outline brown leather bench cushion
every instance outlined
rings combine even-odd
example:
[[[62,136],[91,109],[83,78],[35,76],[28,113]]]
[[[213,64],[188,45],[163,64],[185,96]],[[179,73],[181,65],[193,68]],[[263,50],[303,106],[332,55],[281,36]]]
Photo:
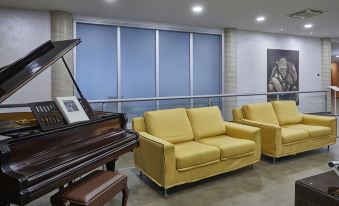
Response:
[[[79,181],[54,195],[51,199],[52,205],[58,206],[67,204],[65,205],[78,206],[82,206],[103,205],[109,201],[117,194],[122,191],[126,187],[127,189],[127,177],[119,173],[97,170],[87,176]]]

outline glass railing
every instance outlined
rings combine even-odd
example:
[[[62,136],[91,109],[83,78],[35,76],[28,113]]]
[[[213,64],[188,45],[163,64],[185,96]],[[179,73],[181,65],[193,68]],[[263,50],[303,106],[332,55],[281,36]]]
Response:
[[[150,98],[119,99],[95,100],[90,100],[91,105],[94,110],[108,112],[119,112],[126,113],[128,119],[133,119],[131,118],[142,116],[144,112],[162,109],[179,108],[191,108],[211,106],[218,106],[222,112],[224,119],[229,121],[232,120],[232,108],[239,107],[245,104],[265,102],[273,100],[293,99],[298,101],[297,102],[300,112],[307,113],[327,113],[330,109],[328,98],[330,92],[326,90],[319,90],[317,91],[299,91],[287,92],[265,93],[230,94],[205,95],[187,96],[160,97]]]

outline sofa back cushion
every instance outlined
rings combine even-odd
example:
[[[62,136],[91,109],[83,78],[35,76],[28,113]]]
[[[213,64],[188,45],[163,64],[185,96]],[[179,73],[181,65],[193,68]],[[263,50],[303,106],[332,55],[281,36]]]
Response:
[[[251,104],[243,105],[242,109],[246,118],[246,119],[262,123],[270,124],[275,125],[279,125],[279,122],[276,115],[272,105],[271,103],[259,103],[255,104]]]
[[[148,133],[154,136],[161,138],[174,144],[193,140],[194,138],[193,131],[185,109],[183,108],[179,108],[177,109],[173,109],[153,111],[148,112],[144,113],[144,118],[146,126]]]
[[[233,108],[232,111],[233,121],[237,121],[241,120],[245,118],[243,114],[242,108]]]
[[[214,136],[222,135],[226,134],[226,128],[220,111],[218,107],[214,106],[212,107],[207,107],[199,108],[187,109],[187,113],[191,124],[193,129],[195,139],[199,139]]]
[[[302,118],[300,113],[299,112],[295,101],[273,101],[272,104],[278,119],[280,125],[295,124],[300,123],[302,122]]]

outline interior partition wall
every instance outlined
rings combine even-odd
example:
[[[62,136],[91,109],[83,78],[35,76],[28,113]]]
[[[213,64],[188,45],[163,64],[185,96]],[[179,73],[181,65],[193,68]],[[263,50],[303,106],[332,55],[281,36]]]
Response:
[[[160,97],[221,94],[223,90],[222,59],[223,32],[193,31],[159,27],[154,28],[139,26],[134,26],[93,22],[75,21],[75,37],[80,38],[82,42],[75,51],[75,77],[85,97],[90,100],[97,100],[137,98]],[[94,107],[95,109],[113,112],[125,112],[129,118],[140,116],[146,111],[169,108],[207,106],[206,100],[164,100],[158,101],[123,103],[106,103],[104,108]],[[213,104],[220,105],[219,99],[214,99]]]

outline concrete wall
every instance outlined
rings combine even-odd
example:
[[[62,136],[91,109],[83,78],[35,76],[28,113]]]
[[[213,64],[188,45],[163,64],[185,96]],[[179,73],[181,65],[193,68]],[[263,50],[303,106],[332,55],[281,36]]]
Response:
[[[237,68],[238,72],[237,79],[238,93],[252,93],[256,92],[263,93],[267,92],[267,88],[266,84],[267,80],[267,49],[299,50],[299,91],[318,90],[322,90],[321,73],[321,40],[318,38],[312,38],[296,36],[265,33],[242,31],[238,31],[237,40]],[[320,96],[324,97],[324,94],[316,94],[308,95],[304,94],[300,96],[300,110],[308,112],[318,111],[324,108],[324,98],[319,98]],[[259,102],[266,101],[266,96],[262,97],[238,98],[238,104],[241,105],[247,102]]]
[[[45,12],[24,10],[14,9],[0,8],[0,67],[7,65],[24,56],[38,46],[51,38],[50,25],[50,16],[49,12]],[[49,68],[35,79],[22,88],[11,97],[4,102],[4,104],[17,103],[23,103],[50,100],[51,98],[51,73]]]

